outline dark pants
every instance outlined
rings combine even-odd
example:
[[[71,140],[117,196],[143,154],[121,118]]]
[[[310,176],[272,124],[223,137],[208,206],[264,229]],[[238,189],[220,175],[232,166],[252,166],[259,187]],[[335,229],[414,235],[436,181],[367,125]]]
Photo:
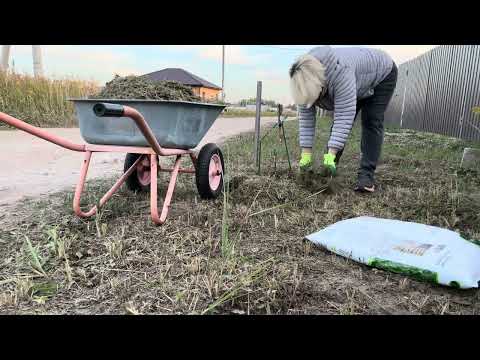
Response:
[[[365,185],[371,185],[374,181],[374,175],[378,161],[380,157],[384,135],[384,115],[388,105],[393,95],[396,86],[398,70],[395,63],[391,72],[385,79],[374,88],[374,95],[365,99],[357,101],[357,114],[362,109],[362,122],[361,151],[362,155],[358,172],[358,181]],[[340,158],[343,150],[337,156],[337,163]]]

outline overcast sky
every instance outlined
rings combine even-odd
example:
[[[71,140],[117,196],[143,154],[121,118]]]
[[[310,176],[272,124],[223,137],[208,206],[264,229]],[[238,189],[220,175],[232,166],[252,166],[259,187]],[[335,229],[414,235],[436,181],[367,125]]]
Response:
[[[169,67],[178,67],[189,71],[209,81],[221,86],[221,45],[170,45],[136,46],[45,45],[42,46],[44,68],[47,76],[58,78],[74,78],[94,80],[102,85],[116,74],[123,75],[135,74],[139,75]],[[285,104],[292,102],[289,92],[288,81],[288,68],[295,58],[317,45],[226,45],[225,86],[226,100],[232,102],[255,96],[257,79],[263,82],[263,98],[275,100]],[[363,45],[369,47],[380,48],[388,52],[398,64],[413,58],[435,47],[434,45]],[[10,64],[14,63],[15,72],[32,74],[31,46],[12,46]]]

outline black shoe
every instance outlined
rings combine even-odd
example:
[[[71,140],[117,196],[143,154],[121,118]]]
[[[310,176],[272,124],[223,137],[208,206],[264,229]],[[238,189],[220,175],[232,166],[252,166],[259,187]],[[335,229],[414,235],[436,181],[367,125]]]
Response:
[[[358,180],[357,184],[354,189],[354,191],[362,193],[371,193],[375,192],[375,186],[374,181],[369,179],[363,178],[362,178]]]

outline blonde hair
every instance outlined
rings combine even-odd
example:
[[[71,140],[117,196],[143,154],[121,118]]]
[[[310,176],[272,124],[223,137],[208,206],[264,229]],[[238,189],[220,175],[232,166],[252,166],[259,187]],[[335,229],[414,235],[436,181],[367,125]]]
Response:
[[[326,86],[325,73],[325,66],[320,61],[310,54],[305,54],[298,59],[290,68],[290,83],[291,93],[295,103],[298,105],[306,105],[310,107],[314,104]]]

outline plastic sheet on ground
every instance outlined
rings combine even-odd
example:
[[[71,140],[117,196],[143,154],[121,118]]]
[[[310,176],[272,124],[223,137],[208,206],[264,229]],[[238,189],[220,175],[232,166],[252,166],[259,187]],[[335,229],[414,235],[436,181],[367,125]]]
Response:
[[[318,232],[311,234],[306,237],[310,241],[337,254],[367,265],[385,270],[407,275],[417,279],[464,289],[479,287],[480,277],[480,246],[464,239],[455,232],[437,227],[416,223],[370,217],[358,217],[335,223]]]

